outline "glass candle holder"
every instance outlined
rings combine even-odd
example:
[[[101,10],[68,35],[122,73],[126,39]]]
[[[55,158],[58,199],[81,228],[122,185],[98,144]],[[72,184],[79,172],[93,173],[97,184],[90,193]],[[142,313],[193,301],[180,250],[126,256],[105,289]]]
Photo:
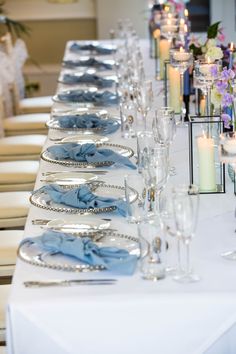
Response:
[[[199,187],[199,193],[203,194],[218,193],[225,193],[225,168],[219,158],[218,147],[220,136],[223,131],[223,123],[221,120],[220,116],[208,117],[196,117],[191,116],[189,122],[189,161],[190,183],[193,184],[193,183]],[[210,128],[210,134],[208,133]]]
[[[184,123],[184,119],[186,112],[186,111],[183,100],[184,88],[184,72],[192,65],[193,61],[193,57],[192,53],[185,50],[184,50],[181,46],[179,50],[174,49],[170,51],[170,65],[180,72],[180,104],[181,108],[180,117],[180,123],[183,127]]]
[[[222,61],[220,60],[213,62],[213,63],[208,60],[209,61],[203,60],[198,60],[194,62],[194,69],[195,85],[202,86],[201,88],[205,94],[206,96],[206,114],[207,116],[211,116],[211,90],[213,85],[219,78],[220,73],[222,69]]]

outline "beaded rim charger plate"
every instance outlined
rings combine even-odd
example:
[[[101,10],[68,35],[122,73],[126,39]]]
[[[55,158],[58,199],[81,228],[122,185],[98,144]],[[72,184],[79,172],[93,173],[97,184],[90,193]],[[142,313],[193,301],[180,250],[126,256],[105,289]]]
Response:
[[[46,150],[42,152],[41,157],[44,161],[51,163],[57,164],[70,167],[70,166],[74,166],[84,168],[94,167],[92,168],[99,167],[110,166],[114,164],[114,162],[107,160],[108,161],[98,162],[76,161],[71,159],[67,159],[59,160],[55,159],[51,153],[46,149]],[[111,149],[115,152],[125,157],[131,158],[134,155],[134,151],[130,148],[129,147],[117,144],[106,143],[102,143],[100,144],[96,144],[97,148],[106,148]]]
[[[46,191],[42,189],[38,189],[40,190],[34,192],[30,197],[31,204],[39,208],[52,211],[58,212],[62,212],[72,214],[96,214],[106,212],[111,212],[117,210],[116,206],[111,205],[109,206],[91,208],[79,208],[73,207],[63,204],[54,202]],[[110,197],[120,199],[125,199],[125,191],[124,187],[112,185],[104,184],[96,185],[93,191],[94,194],[103,197]],[[131,202],[137,201],[138,196],[138,192],[133,189],[133,194]]]
[[[38,245],[25,241],[21,245],[18,249],[17,256],[22,260],[32,265],[58,270],[74,272],[98,271],[105,270],[104,266],[96,265],[91,265],[80,262],[78,259],[58,253],[53,254],[49,252],[44,250]],[[103,234],[99,233],[93,240],[99,247],[115,247],[127,250],[131,255],[135,255],[140,257],[140,244],[139,239],[133,236],[128,235],[114,232],[107,232],[107,231]]]

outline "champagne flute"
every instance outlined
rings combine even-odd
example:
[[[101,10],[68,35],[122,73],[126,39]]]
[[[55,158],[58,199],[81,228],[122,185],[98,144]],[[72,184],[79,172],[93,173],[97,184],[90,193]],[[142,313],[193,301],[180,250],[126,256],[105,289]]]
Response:
[[[136,86],[136,100],[138,111],[141,113],[144,120],[144,130],[146,130],[147,124],[146,120],[148,112],[149,112],[152,106],[153,101],[153,97],[152,82],[149,80],[147,80],[143,82],[138,86]]]
[[[172,191],[173,195],[173,205],[174,215],[177,233],[177,237],[182,241],[185,246],[186,250],[186,262],[185,267],[182,268],[182,272],[176,274],[173,278],[175,281],[183,283],[195,282],[200,280],[200,277],[192,271],[191,267],[190,258],[190,244],[195,232],[197,222],[199,201],[199,194],[198,187],[194,185],[181,185],[174,187]]]

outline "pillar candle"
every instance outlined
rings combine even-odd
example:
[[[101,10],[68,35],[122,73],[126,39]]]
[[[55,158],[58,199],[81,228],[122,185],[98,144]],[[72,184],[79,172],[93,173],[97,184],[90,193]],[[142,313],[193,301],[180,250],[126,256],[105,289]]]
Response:
[[[169,65],[169,106],[174,108],[175,113],[180,113],[181,108],[180,99],[180,74],[178,70]]]
[[[205,116],[206,114],[206,99],[204,95],[202,98],[201,96],[200,103],[200,114],[201,116]]]
[[[199,169],[199,185],[200,191],[206,192],[211,191],[216,191],[216,173],[215,169],[214,148],[214,141],[212,138],[202,137],[198,137],[197,140],[198,157]]]
[[[164,62],[165,60],[169,60],[170,56],[169,52],[170,48],[170,42],[166,39],[161,39],[160,42],[159,46],[160,50],[160,79],[162,79],[163,81],[164,75]]]

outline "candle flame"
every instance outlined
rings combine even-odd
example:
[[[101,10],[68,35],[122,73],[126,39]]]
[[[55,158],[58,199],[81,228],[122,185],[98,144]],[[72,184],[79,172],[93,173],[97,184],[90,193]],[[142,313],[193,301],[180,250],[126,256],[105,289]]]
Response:
[[[180,25],[184,25],[185,21],[184,19],[180,19]]]
[[[210,64],[211,62],[211,61],[210,57],[207,57],[207,63]]]
[[[184,26],[184,32],[187,33],[188,31],[188,27],[186,23]]]
[[[232,41],[230,44],[230,50],[233,51],[234,49],[234,43]]]
[[[180,52],[184,52],[184,50],[182,46],[180,48]]]
[[[165,12],[169,12],[169,6],[165,6],[164,9]]]
[[[189,9],[185,9],[184,12],[184,16],[187,17],[188,17],[188,13],[189,15],[188,10]]]

